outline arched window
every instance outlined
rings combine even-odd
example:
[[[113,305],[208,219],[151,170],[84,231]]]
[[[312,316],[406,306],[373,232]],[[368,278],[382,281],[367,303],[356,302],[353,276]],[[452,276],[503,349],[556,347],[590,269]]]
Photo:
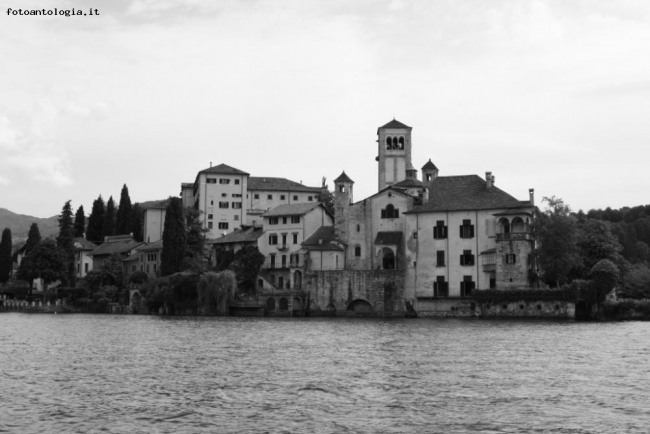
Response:
[[[259,289],[263,289],[264,285],[263,286],[263,281],[262,279],[258,279],[258,287]]]
[[[387,138],[386,136],[386,150],[391,150],[392,148],[392,139],[389,135]]]
[[[510,224],[507,218],[502,218],[499,220],[500,232],[504,234],[509,234],[510,232]]]
[[[279,309],[282,310],[288,310],[288,302],[287,298],[283,297],[279,299]]]
[[[268,298],[267,300],[266,307],[268,311],[272,311],[275,310],[275,299],[273,298]]]
[[[392,148],[393,150],[397,150],[398,148],[398,139],[397,137],[393,137],[392,140],[393,145]]]
[[[385,209],[381,209],[381,218],[398,218],[399,216],[399,210],[395,208],[392,204],[388,204]]]
[[[404,141],[404,137],[402,136],[400,137],[399,138],[399,150],[404,150],[404,146],[405,142]]]

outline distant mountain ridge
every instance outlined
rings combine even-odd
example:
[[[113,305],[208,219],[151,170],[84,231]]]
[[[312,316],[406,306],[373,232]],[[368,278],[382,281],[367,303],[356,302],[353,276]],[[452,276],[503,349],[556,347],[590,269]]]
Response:
[[[0,232],[6,228],[10,228],[12,235],[12,243],[16,244],[27,239],[29,229],[32,223],[37,223],[42,238],[46,238],[58,235],[58,216],[54,216],[47,218],[41,218],[22,214],[18,214],[4,208],[0,208]]]

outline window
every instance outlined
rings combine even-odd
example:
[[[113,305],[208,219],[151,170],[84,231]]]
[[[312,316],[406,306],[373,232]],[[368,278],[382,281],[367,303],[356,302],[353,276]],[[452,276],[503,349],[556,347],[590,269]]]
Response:
[[[208,214],[208,220],[212,220],[213,218],[213,214]]]
[[[300,216],[292,216],[291,219],[291,223],[300,223]]]
[[[213,228],[213,222],[211,221],[209,222],[208,223],[208,228],[211,229]]]
[[[387,219],[394,218],[398,218],[399,216],[399,210],[395,208],[392,204],[388,204],[386,208],[381,210],[381,218],[389,218]]]
[[[298,196],[296,195],[294,195],[293,198],[294,201],[298,201]]]
[[[206,182],[209,184],[216,184],[216,179],[214,178],[207,178]]]
[[[475,283],[476,282],[472,281],[472,276],[464,276],[462,281],[460,285],[461,293],[461,297],[466,297],[470,295],[471,295],[472,291],[475,287]]]
[[[227,193],[223,193],[222,192],[221,197],[227,197]]]
[[[232,204],[231,204],[233,209],[241,209],[242,207],[242,203],[240,202],[232,202]]]
[[[254,199],[259,199],[259,194],[254,194]]]
[[[270,262],[271,268],[275,268],[276,260],[276,256],[275,254],[271,254],[270,257]],[[275,278],[272,274],[272,283],[274,283]],[[276,238],[276,244],[277,242],[277,236]]]
[[[235,179],[234,182],[235,185],[239,185],[240,184],[240,180],[239,179]]]
[[[463,220],[463,224],[460,228],[460,237],[463,238],[473,238],[474,236],[474,225],[471,224],[471,220]]]
[[[293,233],[292,236],[292,240],[293,244],[298,244],[298,233]]]
[[[448,282],[445,282],[444,277],[445,276],[437,276],[435,281],[433,285],[434,285],[434,297],[439,298],[444,298],[448,297]]]
[[[233,197],[241,198],[242,196],[242,194],[233,193],[232,196]]]
[[[284,311],[288,310],[288,302],[287,298],[283,297],[279,299],[279,310],[284,310]]]
[[[460,265],[474,265],[474,255],[472,255],[471,250],[464,250],[462,255],[460,257]]]
[[[287,255],[282,255],[281,258],[281,262],[282,268],[286,268],[287,262]]]
[[[230,184],[230,179],[219,179],[219,184]]]
[[[239,221],[239,215],[234,215],[234,221]]]
[[[275,299],[273,298],[268,298],[267,301],[266,305],[266,309],[269,311],[271,311],[275,310]]]
[[[273,197],[270,193],[268,196],[267,194],[267,199],[270,200],[274,199],[273,198]]]
[[[89,265],[90,264],[86,263],[84,265],[84,271],[87,272],[88,272]]]
[[[282,220],[283,224],[287,224],[287,217],[283,217]]]
[[[413,238],[416,239],[418,238],[418,233],[417,231],[413,231]]]
[[[308,201],[313,201],[313,196],[308,196]]]
[[[505,260],[506,264],[515,264],[516,262],[516,255],[514,254],[506,254],[505,256]]]
[[[290,257],[290,266],[296,267],[299,266],[299,255],[297,254],[291,254]]]
[[[157,270],[157,265],[155,262],[153,265],[153,271],[156,272]]]
[[[433,238],[436,239],[446,239],[447,237],[447,226],[445,226],[445,222],[441,220],[440,220],[436,222],[436,226],[434,226],[433,231]]]
[[[277,245],[278,243],[278,238],[277,234],[272,234],[270,235],[269,236],[269,242],[268,240],[269,245]]]
[[[228,229],[229,227],[229,223],[227,222],[219,222],[218,225],[218,229]]]
[[[269,220],[269,225],[276,225],[280,222],[279,221],[278,217],[270,217]]]
[[[355,246],[355,257],[360,257],[361,255],[361,247],[359,246]]]
[[[443,250],[438,250],[436,253],[436,266],[439,267],[444,267],[445,265],[445,251]]]
[[[219,208],[225,209],[229,208],[229,202],[219,202]]]
[[[284,286],[284,277],[280,276],[279,278],[278,276],[278,288],[282,289]]]
[[[286,196],[284,195],[280,195],[280,200],[285,200],[286,198]]]
[[[282,234],[282,245],[285,246],[286,246],[287,242],[287,234]]]
[[[360,226],[358,223],[356,226],[356,231],[359,232],[360,232]]]

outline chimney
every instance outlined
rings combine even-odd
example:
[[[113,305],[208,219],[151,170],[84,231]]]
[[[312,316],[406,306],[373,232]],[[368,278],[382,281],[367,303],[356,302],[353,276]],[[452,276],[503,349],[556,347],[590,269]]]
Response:
[[[534,195],[534,188],[529,188],[529,194],[530,202],[531,206],[535,206]]]
[[[210,160],[210,168],[212,168],[212,163]]]
[[[490,171],[486,172],[486,183],[487,189],[490,189],[492,186],[494,182],[494,177],[492,176],[492,172],[488,172]]]

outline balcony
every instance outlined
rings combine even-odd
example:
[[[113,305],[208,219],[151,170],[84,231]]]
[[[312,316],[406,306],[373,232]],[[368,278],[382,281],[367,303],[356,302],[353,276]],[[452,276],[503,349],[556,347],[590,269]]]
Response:
[[[275,246],[278,251],[285,251],[289,249],[289,245],[287,244],[279,244]]]
[[[533,239],[532,238],[529,232],[512,232],[510,233],[497,233],[496,235],[497,241],[510,241],[529,240]]]

